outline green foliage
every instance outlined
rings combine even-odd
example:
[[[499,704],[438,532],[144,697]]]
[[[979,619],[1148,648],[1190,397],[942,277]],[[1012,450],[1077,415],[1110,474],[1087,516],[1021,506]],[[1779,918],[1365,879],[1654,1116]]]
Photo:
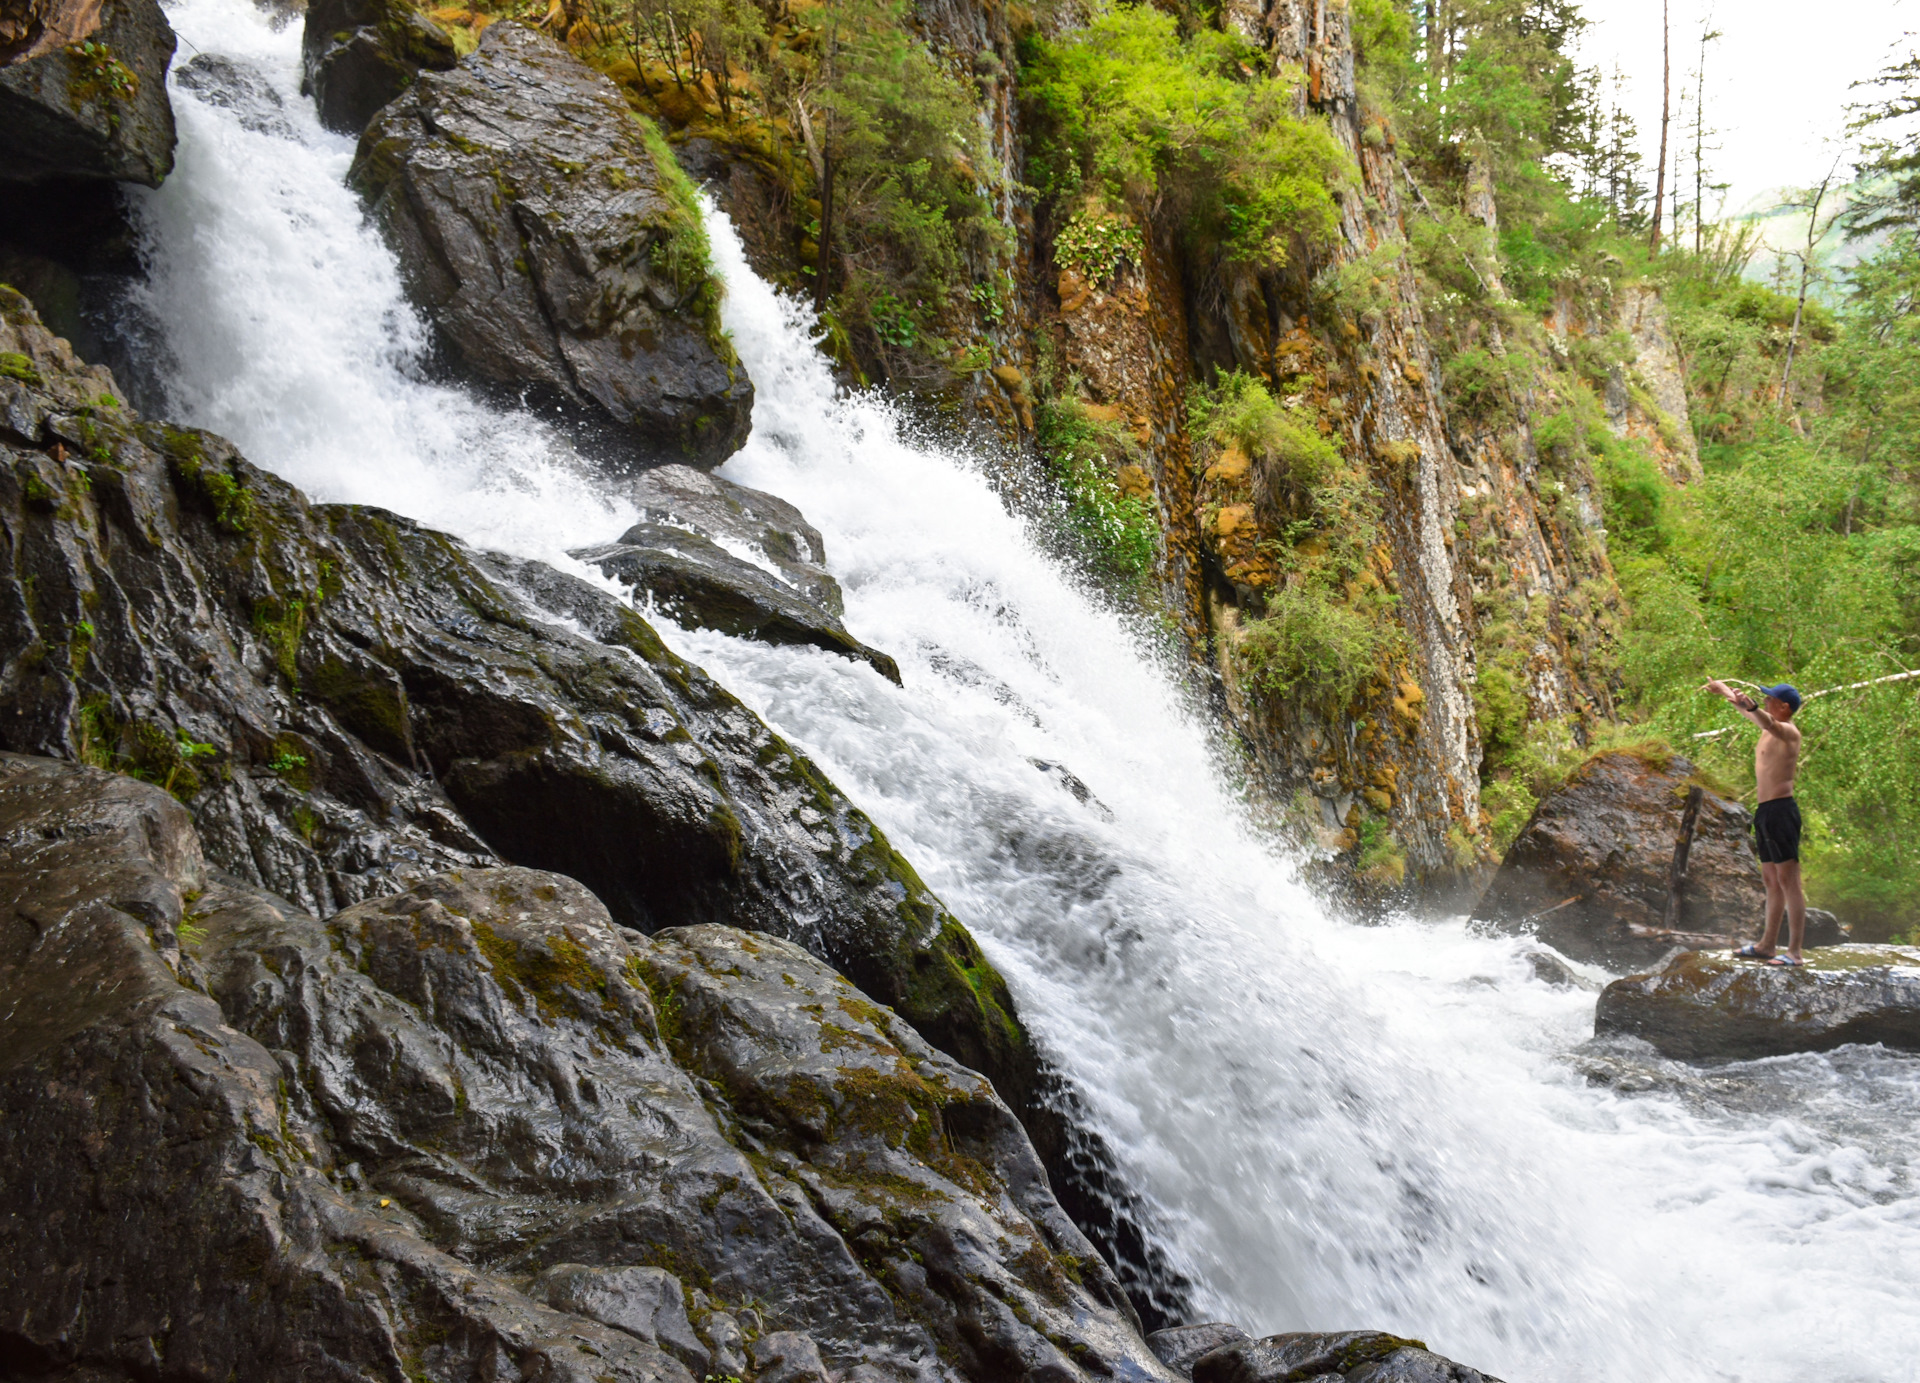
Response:
[[[1391,305],[1393,298],[1393,282],[1398,277],[1403,249],[1398,243],[1388,241],[1366,254],[1329,265],[1314,276],[1313,287],[1317,306],[1330,317],[1375,323]]]
[[[1116,472],[1119,465],[1138,462],[1138,444],[1119,424],[1094,418],[1077,398],[1069,395],[1042,400],[1035,413],[1037,446],[1067,498],[1067,524],[1102,572],[1129,588],[1139,588],[1151,574],[1157,553],[1158,526],[1147,500],[1121,492]]]
[[[1250,684],[1265,694],[1283,698],[1298,694],[1325,708],[1339,708],[1353,703],[1364,685],[1382,671],[1385,661],[1399,649],[1398,628],[1339,598],[1324,582],[1304,581],[1279,588],[1268,596],[1264,616],[1244,623],[1236,652]]]
[[[652,159],[667,210],[650,252],[651,266],[669,280],[682,298],[683,310],[701,322],[710,341],[729,363],[738,362],[719,316],[724,287],[712,265],[711,249],[694,183],[681,167],[659,126],[645,116],[634,117]]]
[[[1093,191],[1120,205],[1156,208],[1172,217],[1193,247],[1259,266],[1283,265],[1295,244],[1329,244],[1338,226],[1332,190],[1354,180],[1354,169],[1321,120],[1294,115],[1295,73],[1265,76],[1270,64],[1235,35],[1204,28],[1183,37],[1175,17],[1144,4],[1098,13],[1087,26],[1051,40],[1036,30],[1021,41],[1021,87],[1030,129],[1028,175],[1041,195],[1065,201]]]
[[[1076,213],[1054,239],[1054,260],[1059,267],[1075,272],[1095,286],[1109,285],[1130,266],[1141,264],[1144,258],[1144,243],[1140,230],[1131,220],[1114,214],[1095,203]]]
[[[41,378],[30,357],[24,354],[13,352],[0,352],[0,378],[8,378],[33,386],[40,386]]]
[[[1405,881],[1407,865],[1405,854],[1396,838],[1384,821],[1370,817],[1361,821],[1356,832],[1357,839],[1354,872],[1362,885],[1373,890],[1383,891],[1398,887]]]

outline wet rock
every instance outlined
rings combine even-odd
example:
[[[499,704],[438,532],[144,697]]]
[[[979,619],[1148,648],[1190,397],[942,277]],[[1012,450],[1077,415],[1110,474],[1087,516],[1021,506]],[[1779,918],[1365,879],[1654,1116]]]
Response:
[[[1690,789],[1692,765],[1679,757],[1662,764],[1625,751],[1598,755],[1576,771],[1565,787],[1541,803],[1472,913],[1475,919],[1509,931],[1531,933],[1572,959],[1624,969],[1652,964],[1677,946],[1714,946],[1758,930],[1764,918],[1765,893],[1749,832],[1750,816],[1741,806],[1703,789],[1676,916],[1668,917],[1670,871]]]
[[[0,13],[0,66],[23,62],[85,39],[98,29],[101,19],[101,0],[16,0]]]
[[[1091,812],[1101,820],[1110,822],[1114,819],[1111,810],[1094,795],[1085,783],[1060,763],[1029,757],[1028,762],[1078,802],[1088,807]]]
[[[317,915],[400,890],[430,874],[505,860],[562,871],[589,884],[624,924],[642,930],[721,919],[793,938],[898,1010],[937,1046],[991,1077],[1024,1110],[1035,1100],[1040,1069],[1003,982],[966,932],[871,823],[816,768],[710,678],[668,651],[641,617],[610,594],[537,563],[475,555],[454,540],[372,508],[315,505],[211,434],[147,423],[119,402],[111,374],[82,364],[35,321],[25,300],[0,289],[0,648],[0,749],[97,763],[157,783],[192,808],[210,862]]]
[[[0,1328],[11,1364],[64,1377],[386,1375],[396,1349],[406,1350],[421,1378],[472,1377],[505,1364],[528,1376],[684,1383],[692,1376],[677,1362],[616,1331],[544,1308],[437,1247],[391,1193],[356,1192],[340,1174],[329,1127],[292,1054],[277,1055],[229,1020],[267,1010],[302,984],[305,1006],[273,1038],[320,1048],[346,1015],[306,982],[341,965],[312,921],[288,915],[261,893],[203,884],[184,812],[156,788],[95,770],[7,759],[0,781],[0,811],[8,820],[0,870],[14,894],[0,971],[0,1202]],[[390,1047],[326,1053],[338,1089],[392,1072],[399,1106],[361,1130],[376,1147],[409,1120],[429,1123],[454,1093],[441,1084],[405,1089],[406,1075],[435,1073],[403,1024],[358,1032]],[[148,899],[172,892],[195,901],[174,932],[164,914],[125,906],[135,879]],[[356,975],[360,997],[376,1005],[382,990]],[[271,954],[248,949],[241,935],[259,936]],[[427,1176],[449,1162],[440,1154],[425,1163]]]
[[[666,465],[640,473],[625,486],[625,495],[638,506],[643,520],[654,525],[689,530],[733,550],[744,548],[775,570],[801,597],[838,619],[845,613],[839,584],[826,567],[824,539],[797,508],[781,498],[684,465]]]
[[[1220,1348],[1251,1341],[1251,1337],[1237,1326],[1217,1322],[1169,1328],[1152,1332],[1146,1338],[1150,1348],[1160,1361],[1184,1377],[1191,1377],[1193,1365],[1202,1356]]]
[[[1601,993],[1595,1016],[1595,1034],[1641,1037],[1667,1056],[1682,1059],[1749,1058],[1828,1049],[1851,1043],[1881,1043],[1900,1050],[1920,1051],[1920,947],[1850,944],[1807,951],[1805,967],[1776,967],[1732,959],[1725,951],[1683,953],[1658,972],[1617,980]]]
[[[364,133],[351,175],[390,235],[415,295],[432,317],[452,358],[471,376],[512,393],[552,401],[593,431],[598,443],[624,468],[677,461],[711,468],[732,455],[749,433],[753,388],[718,325],[719,281],[710,273],[694,191],[657,132],[644,131],[612,83],[530,29],[506,22],[488,26],[478,46],[452,73],[425,73]]]
[[[774,1331],[757,1340],[751,1350],[755,1383],[833,1383],[818,1347],[808,1336],[790,1331]]]
[[[256,889],[208,874],[183,809],[157,788],[96,769],[0,757],[0,883],[10,907],[0,962],[0,1260],[0,1333],[36,1373],[97,1369],[116,1376],[383,1377],[396,1350],[421,1378],[523,1377],[689,1383],[683,1358],[796,1383],[858,1366],[869,1381],[1168,1379],[1128,1321],[1109,1274],[1054,1204],[1032,1150],[985,1080],[930,1049],[906,1024],[796,945],[713,925],[647,938],[625,929],[575,880],[518,867],[457,871],[318,920]],[[713,1349],[689,1339],[681,1279],[705,1284],[694,1298]]]
[[[1581,983],[1580,978],[1564,960],[1550,952],[1542,949],[1536,949],[1526,953],[1525,957],[1535,977],[1551,987],[1560,988],[1578,987]]]
[[[658,1267],[591,1267],[579,1264],[560,1264],[541,1273],[530,1294],[556,1308],[611,1326],[661,1349],[696,1371],[704,1371],[709,1363],[709,1351],[689,1324],[682,1285],[674,1275]]]
[[[642,963],[676,1062],[719,1091],[742,1136],[780,1179],[831,1226],[873,1280],[885,1283],[901,1314],[929,1332],[941,1356],[969,1377],[1009,1379],[1094,1376],[1168,1377],[1137,1333],[1130,1306],[1111,1273],[1056,1203],[1042,1167],[1014,1117],[985,1081],[931,1049],[909,1028],[790,944],[713,926],[662,932]],[[760,1298],[770,1320],[802,1314],[784,1303],[798,1293],[820,1293],[822,1312],[803,1328],[829,1356],[846,1357],[834,1315],[826,1312],[835,1284],[787,1284]]]
[[[1347,1383],[1500,1383],[1490,1376],[1418,1347],[1407,1347],[1348,1372],[1345,1376]]]
[[[868,665],[897,685],[902,680],[895,659],[854,639],[836,615],[811,602],[784,579],[732,553],[698,533],[654,523],[633,525],[615,544],[578,550],[572,554],[633,589],[636,603],[656,606],[677,622],[777,645],[814,646]]]
[[[1403,1349],[1423,1350],[1421,1343],[1374,1331],[1349,1331],[1328,1333],[1294,1332],[1229,1343],[1201,1356],[1193,1363],[1192,1383],[1293,1383],[1329,1375],[1343,1376],[1384,1359]]]
[[[311,0],[306,12],[302,46],[303,94],[312,94],[322,124],[340,133],[358,135],[379,111],[402,94],[423,71],[450,71],[459,60],[451,35],[404,0]]]
[[[0,68],[0,198],[35,196],[8,183],[103,179],[157,186],[172,169],[176,130],[166,88],[166,75],[177,41],[156,0],[102,0],[91,13],[86,6],[47,6],[14,22],[25,55]]]
[[[206,103],[235,111],[243,128],[288,139],[294,138],[292,128],[287,119],[281,97],[260,71],[252,65],[220,54],[197,54],[181,66],[175,77],[176,84]]]

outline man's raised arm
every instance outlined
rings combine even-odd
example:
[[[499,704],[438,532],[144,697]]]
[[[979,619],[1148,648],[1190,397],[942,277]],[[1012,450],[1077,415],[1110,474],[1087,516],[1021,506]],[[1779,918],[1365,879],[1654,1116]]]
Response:
[[[1772,717],[1766,710],[1763,703],[1758,702],[1749,694],[1733,690],[1723,682],[1716,679],[1709,682],[1703,689],[1719,695],[1763,731],[1784,739],[1792,738],[1786,732],[1790,727]]]

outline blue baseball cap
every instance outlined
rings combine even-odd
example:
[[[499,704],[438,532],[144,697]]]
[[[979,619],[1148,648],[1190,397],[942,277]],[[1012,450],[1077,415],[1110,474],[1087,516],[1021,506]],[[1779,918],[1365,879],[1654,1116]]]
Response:
[[[1764,695],[1783,701],[1796,715],[1802,704],[1802,695],[1791,685],[1783,683],[1766,689]]]

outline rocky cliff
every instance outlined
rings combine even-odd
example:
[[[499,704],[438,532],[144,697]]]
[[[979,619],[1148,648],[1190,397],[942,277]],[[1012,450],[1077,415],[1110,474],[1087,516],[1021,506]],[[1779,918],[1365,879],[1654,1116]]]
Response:
[[[1276,1],[1226,5],[1220,22],[1262,54],[1272,73],[1293,83],[1295,111],[1329,129],[1355,175],[1336,189],[1337,235],[1280,269],[1257,272],[1223,258],[1196,258],[1167,217],[1144,205],[1113,214],[1139,249],[1098,274],[1060,248],[1070,208],[1037,203],[1026,187],[1030,131],[1014,78],[1020,35],[1064,23],[992,5],[921,3],[915,13],[948,68],[968,74],[999,165],[990,196],[1011,237],[1006,295],[981,293],[950,335],[973,339],[992,368],[962,367],[929,395],[952,416],[1024,444],[1045,430],[1044,407],[1072,407],[1108,440],[1099,449],[1116,494],[1145,501],[1155,521],[1158,602],[1178,623],[1266,815],[1341,864],[1375,896],[1404,887],[1469,900],[1500,852],[1479,792],[1490,746],[1518,722],[1556,724],[1576,741],[1613,711],[1612,649],[1622,610],[1609,559],[1594,448],[1566,424],[1587,389],[1606,400],[1602,427],[1644,449],[1678,483],[1699,475],[1678,366],[1659,295],[1640,284],[1579,283],[1542,316],[1523,311],[1501,285],[1494,197],[1483,169],[1458,267],[1512,324],[1507,330],[1434,318],[1436,291],[1418,266],[1413,232],[1442,222],[1398,156],[1391,120],[1362,95],[1352,17],[1346,7]],[[1248,628],[1285,610],[1290,583],[1286,463],[1195,432],[1188,399],[1225,370],[1254,377],[1358,475],[1371,513],[1355,583],[1391,616],[1355,687],[1325,697],[1261,682],[1247,644]],[[731,145],[713,110],[680,104],[690,162],[742,227],[756,263],[777,280],[805,282],[805,168],[744,140]],[[1498,382],[1447,374],[1447,357],[1473,350]],[[854,343],[854,364],[870,375],[885,369]],[[1014,474],[1009,489],[1031,494],[1031,478]]]

